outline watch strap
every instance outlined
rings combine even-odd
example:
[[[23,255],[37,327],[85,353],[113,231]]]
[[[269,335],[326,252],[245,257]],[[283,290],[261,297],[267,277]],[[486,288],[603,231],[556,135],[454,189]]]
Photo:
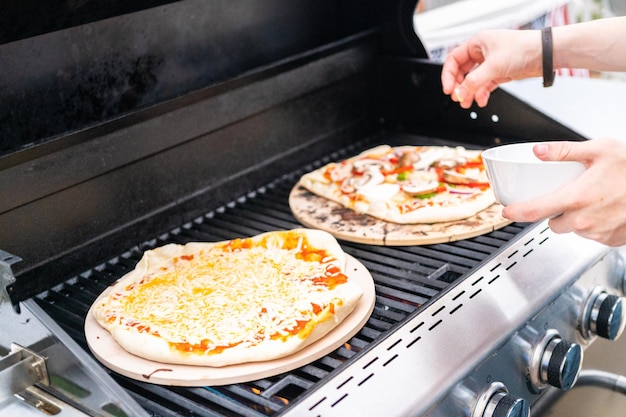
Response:
[[[553,47],[552,32],[551,27],[546,27],[541,30],[542,46],[542,56],[543,78],[543,87],[549,87],[553,85],[555,76],[555,72],[553,68]]]

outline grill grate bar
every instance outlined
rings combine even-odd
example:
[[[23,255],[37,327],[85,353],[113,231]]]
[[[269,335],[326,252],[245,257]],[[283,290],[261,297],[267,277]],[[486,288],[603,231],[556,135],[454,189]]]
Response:
[[[173,410],[165,405],[158,399],[154,400],[147,397],[139,394],[130,388],[129,391],[134,400],[142,407],[147,410],[149,410],[149,414],[152,416],[167,417],[179,417],[180,415],[177,411]],[[216,412],[214,415],[219,416]]]
[[[213,398],[207,397],[203,398],[196,393],[193,388],[178,388],[166,387],[135,381],[130,384],[121,384],[132,391],[140,392],[142,396],[150,399],[152,403],[165,407],[173,413],[169,415],[189,415],[201,417],[212,417],[228,415],[238,415],[231,412],[233,411],[248,411],[246,408],[241,406],[227,397],[214,395]],[[156,410],[152,410],[155,415],[159,415]],[[213,407],[206,407],[210,403]],[[117,378],[121,383],[121,377]]]
[[[285,402],[278,399],[272,401],[265,396],[255,392],[248,386],[244,384],[240,384],[236,385],[232,385],[219,388],[219,391],[227,394],[227,397],[234,397],[239,398],[244,402],[257,405],[262,407],[269,412],[267,414],[275,413],[285,406]]]
[[[400,311],[408,314],[413,311],[418,307],[427,302],[430,297],[421,297],[412,295],[400,290],[396,290],[379,286],[376,286],[376,290],[379,297],[384,298],[384,304],[392,311]]]
[[[267,214],[253,210],[248,210],[244,207],[238,206],[230,212],[223,215],[223,219],[233,222],[240,220],[246,221],[246,222],[257,226],[260,230],[283,229],[290,229],[299,226],[294,217],[288,218],[285,215],[284,218],[279,218],[274,215]]]
[[[256,235],[263,230],[250,227],[247,225],[245,225],[231,221],[224,221],[221,216],[219,217],[217,216],[211,220],[212,225],[211,232],[216,235],[220,236],[221,235],[222,239],[232,239],[237,237],[248,236]],[[213,227],[218,227],[222,230],[213,229]]]
[[[447,285],[439,281],[427,278],[432,275],[432,270],[439,270],[443,265],[431,265],[430,268],[422,264],[404,261],[380,255],[364,253],[360,251],[347,249],[346,251],[358,259],[364,259],[363,264],[367,267],[370,272],[376,271],[379,274],[386,276],[395,283],[396,286],[406,286],[407,290],[410,286],[421,286],[424,294],[432,296],[442,289]]]
[[[321,367],[316,366],[318,361],[317,361],[312,364],[306,365],[300,369],[295,371],[295,375],[296,374],[302,377],[307,380],[312,381],[316,381],[321,380],[328,375],[329,371],[319,368]]]

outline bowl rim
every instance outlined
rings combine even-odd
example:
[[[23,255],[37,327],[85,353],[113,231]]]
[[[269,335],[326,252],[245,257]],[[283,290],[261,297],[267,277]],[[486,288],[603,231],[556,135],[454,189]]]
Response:
[[[491,147],[483,150],[481,154],[483,161],[487,161],[509,163],[529,165],[531,164],[538,165],[581,165],[584,169],[584,164],[578,161],[545,161],[537,158],[532,150],[535,145],[550,143],[543,141],[537,142],[520,142],[504,144]],[[503,148],[521,148],[528,149],[530,146],[531,156],[534,160],[526,160],[514,159],[510,157],[499,156],[495,153]]]

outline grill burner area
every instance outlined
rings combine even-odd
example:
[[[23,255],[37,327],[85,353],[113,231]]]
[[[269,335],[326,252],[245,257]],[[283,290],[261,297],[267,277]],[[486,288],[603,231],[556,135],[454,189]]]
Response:
[[[384,338],[387,332],[401,325],[421,307],[475,267],[522,231],[525,225],[513,224],[489,234],[461,241],[425,246],[387,247],[366,245],[340,241],[344,250],[364,264],[375,280],[376,302],[372,316],[358,334],[332,353],[312,363],[290,372],[252,382],[216,387],[167,387],[133,380],[112,373],[117,382],[129,391],[133,398],[153,416],[278,416],[308,389],[318,383],[323,384],[326,377]],[[116,257],[81,274],[67,279],[64,283],[44,292],[34,299],[79,345],[88,350],[83,328],[85,317],[91,305],[101,291],[132,269],[146,250],[169,243],[185,243],[191,241],[215,241],[254,235],[266,231],[301,227],[291,213],[288,203],[289,193],[302,174],[330,161],[344,158],[373,145],[368,141],[333,154],[299,171],[290,173],[195,220],[130,249]],[[393,142],[398,138],[385,138],[385,143]]]

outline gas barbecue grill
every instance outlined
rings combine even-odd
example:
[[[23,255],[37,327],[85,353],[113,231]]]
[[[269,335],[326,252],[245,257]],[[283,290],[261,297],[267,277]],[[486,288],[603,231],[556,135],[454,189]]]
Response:
[[[173,387],[127,378],[100,366],[89,353],[83,328],[87,311],[99,293],[134,267],[144,251],[170,242],[215,241],[301,226],[289,210],[288,195],[302,174],[329,162],[345,158],[378,144],[440,144],[480,148],[514,141],[584,138],[504,92],[495,92],[487,108],[462,110],[441,93],[439,64],[430,61],[411,24],[416,1],[305,1],[261,3],[146,0],[131,7],[115,1],[104,11],[90,2],[58,5],[53,13],[35,16],[20,5],[10,15],[16,30],[2,40],[0,129],[3,139],[0,160],[0,233],[3,328],[11,329],[0,338],[0,380],[4,382],[0,410],[20,410],[21,414],[196,416],[518,416],[576,384],[585,350],[598,336],[616,340],[623,328],[622,297],[626,290],[623,252],[571,235],[554,235],[545,224],[513,224],[472,239],[422,246],[379,246],[340,241],[344,250],[364,264],[375,280],[376,304],[366,325],[339,349],[298,369],[252,382],[221,386]]]

